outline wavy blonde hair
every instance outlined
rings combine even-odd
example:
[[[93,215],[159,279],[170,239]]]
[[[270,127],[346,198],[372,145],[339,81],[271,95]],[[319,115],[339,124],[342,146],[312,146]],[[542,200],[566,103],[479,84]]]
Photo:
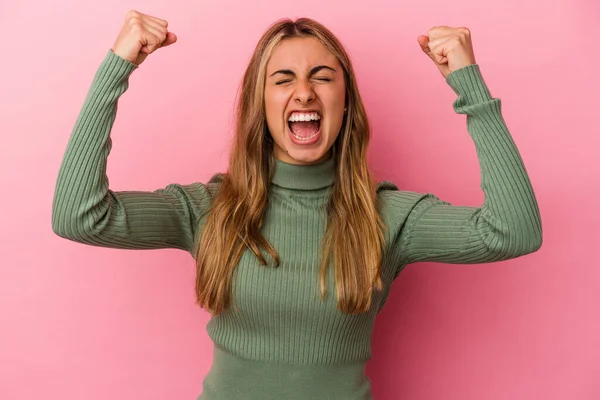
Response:
[[[323,25],[309,18],[301,18],[295,21],[283,19],[272,24],[259,40],[243,78],[236,111],[236,128],[227,174],[221,174],[221,181],[202,230],[197,251],[196,299],[198,304],[213,314],[218,314],[230,306],[232,273],[244,251],[249,248],[263,265],[267,264],[260,250],[265,248],[279,267],[279,255],[261,233],[264,211],[267,205],[267,195],[274,166],[273,153],[273,140],[267,128],[264,95],[267,63],[275,48],[285,39],[299,37],[315,37],[337,58],[344,72],[346,87],[347,111],[339,134],[333,146],[332,155],[335,159],[336,179],[331,197],[327,205],[327,226],[321,245],[320,277],[321,299],[326,297],[326,272],[332,255],[334,262],[338,310],[354,314],[366,311],[370,308],[373,288],[383,289],[380,275],[384,238],[383,233],[384,227],[376,206],[376,186],[366,161],[370,132],[367,117],[357,86],[351,61],[338,39]]]

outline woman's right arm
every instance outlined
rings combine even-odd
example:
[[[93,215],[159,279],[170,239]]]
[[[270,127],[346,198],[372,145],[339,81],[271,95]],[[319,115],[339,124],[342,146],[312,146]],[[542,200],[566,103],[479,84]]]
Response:
[[[128,89],[128,77],[139,65],[118,55],[110,49],[98,69],[74,127],[66,149],[57,179],[52,208],[52,228],[57,235],[78,242],[97,246],[130,249],[178,248],[189,252],[193,250],[197,224],[202,212],[210,208],[209,184],[194,183],[188,185],[172,184],[152,192],[130,191],[110,191],[106,170],[107,160],[112,144],[110,134],[116,116],[118,99]]]

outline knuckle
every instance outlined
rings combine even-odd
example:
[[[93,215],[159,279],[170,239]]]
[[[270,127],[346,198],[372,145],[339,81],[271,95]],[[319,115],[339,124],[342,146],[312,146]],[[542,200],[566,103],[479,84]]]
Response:
[[[141,26],[142,24],[141,18],[137,15],[133,15],[128,18],[128,22],[131,27],[137,26]]]
[[[144,31],[143,26],[140,20],[136,18],[134,18],[130,20],[130,31],[135,32],[140,32]]]
[[[126,18],[130,19],[139,16],[139,12],[135,10],[132,9],[132,10],[127,11],[126,16]]]

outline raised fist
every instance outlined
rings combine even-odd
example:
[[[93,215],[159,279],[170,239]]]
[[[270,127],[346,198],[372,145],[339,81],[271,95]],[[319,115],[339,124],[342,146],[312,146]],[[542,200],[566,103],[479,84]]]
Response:
[[[177,38],[175,34],[166,30],[168,25],[167,21],[132,10],[127,12],[124,24],[112,48],[113,52],[120,57],[133,63],[139,65],[145,60],[147,56],[159,48],[168,46],[176,42]]]

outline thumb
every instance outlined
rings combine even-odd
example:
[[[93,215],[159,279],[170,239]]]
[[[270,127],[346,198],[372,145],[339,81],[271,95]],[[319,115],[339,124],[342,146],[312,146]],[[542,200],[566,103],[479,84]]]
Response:
[[[167,32],[167,35],[164,41],[162,42],[160,47],[165,47],[170,45],[176,42],[177,41],[177,37],[174,33],[170,32]]]

